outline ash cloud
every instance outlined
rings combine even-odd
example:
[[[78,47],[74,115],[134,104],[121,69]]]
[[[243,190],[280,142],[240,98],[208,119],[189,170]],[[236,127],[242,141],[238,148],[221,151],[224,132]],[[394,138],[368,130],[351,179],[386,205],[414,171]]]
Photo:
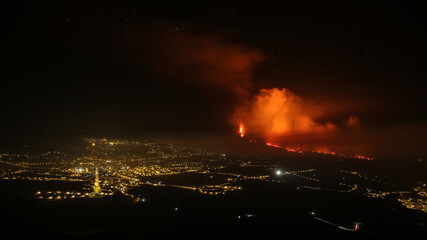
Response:
[[[288,136],[314,134],[327,134],[335,131],[336,126],[330,122],[322,123],[316,122],[310,114],[302,106],[302,99],[287,89],[281,89],[273,88],[271,89],[261,89],[258,94],[254,96],[252,100],[241,106],[237,107],[234,116],[235,121],[244,125],[247,130],[247,133],[262,136],[268,141],[273,141],[279,137]]]
[[[206,89],[215,88],[215,89],[222,88],[232,93],[238,100],[247,99],[253,86],[252,79],[257,66],[266,59],[265,55],[259,50],[239,44],[231,43],[217,36],[213,35],[191,34],[192,33],[178,31],[174,32],[155,32],[151,35],[154,38],[153,43],[148,52],[151,59],[156,67],[160,67],[161,73],[177,79],[182,82]]]
[[[262,88],[262,81],[258,81],[259,73],[265,62],[270,60],[264,52],[259,49],[230,41],[220,35],[208,34],[194,34],[182,31],[161,31],[156,29],[149,32],[150,44],[144,46],[144,56],[156,73],[192,86],[203,91],[215,92],[221,94],[227,91],[236,98],[228,104],[234,109],[227,118],[230,124],[239,135],[290,146],[300,146],[307,149],[333,151],[338,153],[359,154],[374,156],[398,153],[399,137],[408,135],[403,130],[395,131],[395,127],[385,127],[381,131],[374,125],[369,125],[369,115],[378,107],[365,104],[338,100],[333,98],[325,98],[319,101],[307,94],[301,97],[286,88],[282,83],[274,88]],[[390,145],[384,139],[388,140],[395,137]],[[425,151],[417,146],[417,152]],[[361,117],[357,114],[361,112],[365,114]],[[257,80],[257,89],[255,89],[255,80]],[[285,76],[275,76],[279,78],[285,78]],[[390,151],[389,145],[395,150]]]
[[[266,54],[261,50],[226,40],[218,35],[208,34],[196,34],[180,31],[166,31],[152,30],[150,34],[152,41],[146,51],[152,65],[159,73],[197,88],[220,93],[225,90],[232,94],[236,101],[230,103],[235,110],[228,116],[229,122],[241,135],[248,135],[264,141],[274,141],[291,145],[303,145],[310,148],[319,148],[319,145],[334,138],[342,128],[330,121],[319,121],[320,118],[327,119],[326,108],[320,104],[315,103],[305,104],[303,99],[288,89],[270,88],[254,89],[255,74],[267,60]],[[349,125],[359,125],[358,117],[351,117]]]

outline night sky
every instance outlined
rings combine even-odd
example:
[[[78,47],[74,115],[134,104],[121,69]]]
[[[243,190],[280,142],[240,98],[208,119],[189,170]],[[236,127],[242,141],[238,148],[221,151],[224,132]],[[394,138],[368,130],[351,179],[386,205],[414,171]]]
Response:
[[[91,1],[87,3],[72,1],[16,1],[2,6],[2,55],[0,86],[0,104],[2,112],[0,126],[2,146],[20,145],[68,137],[95,136],[135,137],[150,135],[232,135],[237,130],[230,119],[236,107],[251,99],[263,88],[287,88],[309,105],[315,104],[324,114],[316,114],[316,122],[332,121],[340,130],[350,116],[357,116],[361,128],[356,137],[349,134],[339,135],[354,139],[347,144],[355,144],[359,141],[376,146],[362,149],[373,155],[388,151],[418,158],[426,155],[427,117],[425,110],[427,103],[424,85],[427,74],[427,39],[425,11],[422,5],[400,1],[274,1],[105,1]]]

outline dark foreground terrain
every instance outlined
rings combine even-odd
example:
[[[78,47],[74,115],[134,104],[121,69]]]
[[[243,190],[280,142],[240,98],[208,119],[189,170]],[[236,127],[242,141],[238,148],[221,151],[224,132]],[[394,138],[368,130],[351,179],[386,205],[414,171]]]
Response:
[[[15,180],[4,181],[0,182],[1,189],[1,239],[15,239],[21,236],[63,239],[112,239],[161,238],[181,238],[216,239],[225,237],[244,238],[255,238],[313,236],[331,236],[362,239],[381,237],[404,236],[426,236],[426,227],[427,217],[424,213],[407,209],[393,201],[369,198],[354,193],[328,192],[298,189],[282,183],[265,183],[254,181],[246,181],[243,190],[220,196],[208,196],[185,190],[164,187],[160,188],[149,186],[128,190],[136,194],[144,194],[146,202],[137,202],[117,194],[108,198],[54,201],[38,200],[27,194],[41,188],[43,184],[55,184],[51,183],[26,182]],[[360,230],[355,232],[343,230],[335,226],[315,219],[311,212],[315,212],[318,217],[351,229],[354,222],[361,222]]]

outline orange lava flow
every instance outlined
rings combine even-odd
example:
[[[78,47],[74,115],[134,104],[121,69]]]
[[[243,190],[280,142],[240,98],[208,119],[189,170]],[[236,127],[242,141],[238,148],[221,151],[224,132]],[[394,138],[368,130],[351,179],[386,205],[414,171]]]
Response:
[[[338,135],[341,129],[331,122],[318,119],[323,114],[320,107],[316,107],[316,104],[304,104],[301,98],[286,88],[272,88],[270,89],[262,89],[248,101],[242,102],[240,106],[236,107],[232,116],[232,124],[237,127],[239,136],[252,143],[255,142],[253,138],[260,140],[265,141],[266,146],[282,149],[288,152],[301,153],[313,153],[357,159],[373,160],[373,158],[364,156],[360,154],[347,154],[337,153],[325,148],[323,142],[327,142]],[[359,120],[357,116],[350,116],[345,129],[357,129],[359,124]],[[276,143],[285,144],[280,145]]]
[[[282,146],[267,142],[266,145],[271,147],[280,148],[284,148]]]
[[[360,159],[369,160],[373,160],[374,158],[361,155],[360,154],[354,155],[339,154],[328,150],[327,149],[317,150],[311,150],[303,149],[299,147],[288,147],[280,146],[280,145],[269,142],[266,142],[265,145],[271,147],[277,148],[284,149],[288,152],[301,153],[299,154],[306,153],[315,153],[329,155],[335,155],[350,158]]]
[[[243,123],[240,123],[239,128],[239,133],[240,137],[244,137],[245,133],[245,131]]]
[[[375,158],[369,157],[368,157],[361,155],[354,155],[353,157],[355,158],[368,160],[372,160]]]

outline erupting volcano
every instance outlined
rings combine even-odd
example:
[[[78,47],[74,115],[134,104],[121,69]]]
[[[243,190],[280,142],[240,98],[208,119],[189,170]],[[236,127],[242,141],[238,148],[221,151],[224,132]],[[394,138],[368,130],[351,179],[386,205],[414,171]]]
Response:
[[[325,123],[316,122],[302,106],[302,100],[297,96],[285,88],[281,89],[275,88],[270,89],[261,89],[259,93],[250,101],[236,109],[235,116],[236,119],[243,119],[243,123],[240,123],[240,128],[242,131],[242,125],[247,126],[247,133],[263,137],[268,141],[273,140],[279,137],[295,135],[313,134],[323,134],[335,131],[335,125],[329,122]]]
[[[245,137],[251,142],[256,141],[253,139],[261,139],[266,142],[266,146],[283,149],[289,152],[301,153],[312,152],[321,154],[336,155],[362,159],[372,160],[372,158],[358,154],[354,155],[338,154],[334,151],[330,150],[324,146],[324,142],[334,137],[339,128],[331,122],[322,122],[316,121],[310,110],[310,106],[305,106],[301,98],[287,89],[271,88],[273,89],[261,89],[258,94],[253,97],[251,101],[247,101],[243,104],[236,108],[233,116],[238,126],[238,133],[242,138]],[[350,116],[349,121],[346,123],[348,128],[359,122],[358,117]]]
[[[365,126],[361,127],[359,116],[364,117],[361,113],[365,103],[355,102],[350,98],[332,96],[331,91],[312,91],[313,86],[295,85],[295,80],[290,79],[290,74],[284,71],[276,72],[266,66],[273,62],[274,54],[266,53],[258,48],[233,41],[226,37],[216,34],[197,34],[185,31],[175,31],[171,32],[155,28],[151,36],[156,40],[144,53],[155,66],[159,67],[161,75],[179,82],[179,86],[184,86],[196,89],[198,94],[202,92],[211,92],[215,96],[220,96],[213,105],[218,107],[205,109],[210,112],[207,116],[219,116],[218,121],[227,122],[241,138],[259,142],[267,142],[293,149],[303,149],[313,151],[333,152],[350,154],[371,153],[372,147],[362,143],[366,143],[362,137]],[[285,81],[278,81],[273,79],[288,79]],[[320,82],[322,76],[318,76]]]

